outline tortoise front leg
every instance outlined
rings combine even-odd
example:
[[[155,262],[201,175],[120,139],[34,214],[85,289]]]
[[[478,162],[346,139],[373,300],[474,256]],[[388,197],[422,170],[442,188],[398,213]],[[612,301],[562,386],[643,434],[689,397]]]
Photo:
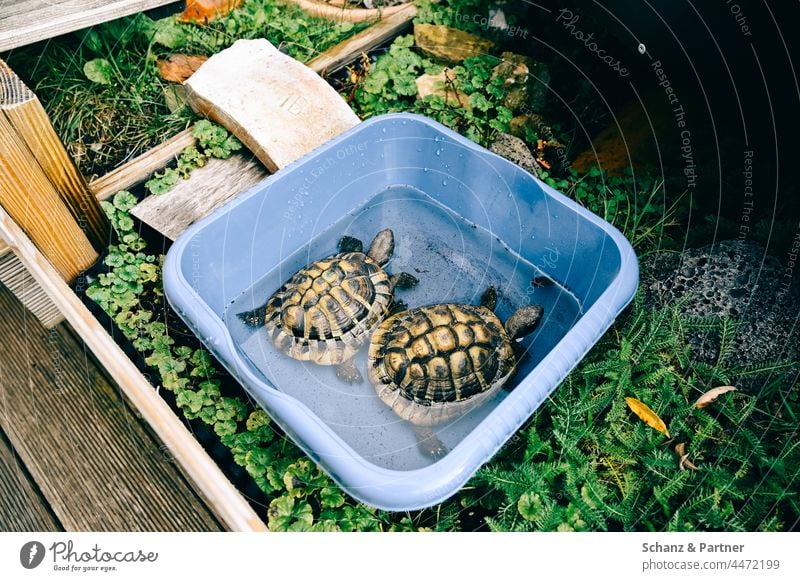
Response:
[[[420,281],[416,277],[406,272],[401,272],[390,276],[390,284],[393,291],[397,288],[402,289],[410,289],[417,285]]]
[[[242,321],[250,328],[258,328],[264,326],[266,319],[266,310],[267,302],[265,304],[253,310],[239,313],[237,313],[237,317]]]
[[[450,451],[430,427],[418,426],[414,426],[414,431],[418,441],[418,448],[427,456],[438,462],[443,457]]]
[[[336,372],[337,378],[344,382],[349,384],[358,383],[363,383],[363,378],[355,362],[355,358],[351,358],[336,366]]]

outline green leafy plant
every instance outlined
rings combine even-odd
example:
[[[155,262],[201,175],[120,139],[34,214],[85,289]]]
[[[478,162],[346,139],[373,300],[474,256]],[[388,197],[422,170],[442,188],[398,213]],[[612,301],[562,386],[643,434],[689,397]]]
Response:
[[[489,10],[498,4],[493,0],[416,0],[418,12],[414,22],[441,25],[459,29],[485,36],[496,37],[501,34],[501,30],[488,24]],[[513,24],[515,15],[513,9],[505,10],[505,14],[509,24]]]
[[[194,126],[191,133],[197,138],[202,154],[208,157],[212,157],[220,159],[227,159],[232,153],[241,149],[242,145],[234,136],[229,134],[226,129],[207,120],[200,120]],[[194,157],[200,156],[200,152],[195,151],[190,154]]]
[[[514,112],[503,104],[506,93],[503,77],[493,75],[494,69],[500,61],[492,56],[480,56],[466,59],[462,65],[453,68],[452,90],[466,94],[469,104],[454,106],[440,95],[429,95],[418,104],[420,112],[436,119],[445,125],[463,134],[472,140],[487,146],[493,141],[496,132],[507,132]]]
[[[151,194],[160,195],[168,191],[183,179],[187,179],[193,170],[206,164],[209,158],[227,159],[232,153],[241,149],[243,145],[224,128],[207,120],[200,120],[192,127],[192,134],[197,140],[199,146],[189,146],[182,152],[177,161],[177,168],[169,167],[155,174],[145,183],[145,187]]]
[[[463,64],[447,70],[445,94],[465,95],[464,102],[448,99],[438,94],[429,95],[421,99],[417,95],[417,78],[424,74],[439,75],[444,70],[443,66],[421,56],[414,50],[414,36],[398,36],[385,54],[380,55],[367,73],[362,83],[352,90],[348,87],[345,91],[351,91],[354,97],[351,104],[362,118],[389,112],[403,111],[414,112],[430,116],[479,143],[488,146],[497,131],[507,132],[514,112],[502,104],[506,91],[503,77],[493,75],[494,68],[500,61],[492,56],[483,56],[466,59]]]
[[[680,224],[680,220],[688,209],[685,198],[681,195],[670,198],[665,194],[663,182],[646,175],[635,178],[629,173],[622,176],[608,176],[594,165],[586,174],[580,175],[571,167],[563,177],[555,177],[546,172],[542,172],[542,177],[546,183],[555,189],[571,197],[585,207],[614,225],[622,231],[635,248],[641,252],[652,246],[669,247],[668,228]]]
[[[366,24],[355,24],[348,22],[335,22],[310,16],[295,5],[277,0],[245,0],[242,5],[225,16],[202,25],[176,23],[174,18],[166,19],[160,23],[160,42],[174,52],[212,55],[229,46],[239,39],[265,38],[294,58],[306,62],[321,52],[365,28]]]

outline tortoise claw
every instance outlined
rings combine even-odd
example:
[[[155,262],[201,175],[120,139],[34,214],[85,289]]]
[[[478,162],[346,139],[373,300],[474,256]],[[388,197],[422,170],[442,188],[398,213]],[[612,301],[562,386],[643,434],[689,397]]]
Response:
[[[438,437],[430,428],[422,427],[416,427],[415,431],[418,441],[418,446],[422,453],[436,461],[444,457],[450,451]]]

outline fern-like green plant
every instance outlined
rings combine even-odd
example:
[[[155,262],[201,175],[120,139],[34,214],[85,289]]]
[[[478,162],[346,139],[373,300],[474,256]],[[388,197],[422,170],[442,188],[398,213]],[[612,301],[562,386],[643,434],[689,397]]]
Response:
[[[523,442],[478,473],[472,482],[464,507],[488,502],[486,520],[491,530],[775,530],[796,526],[800,468],[795,426],[768,411],[776,402],[761,399],[759,394],[732,392],[701,410],[693,406],[698,397],[717,382],[730,379],[732,372],[724,368],[724,354],[715,365],[697,364],[688,357],[675,356],[686,352],[685,332],[700,325],[725,337],[734,328],[728,319],[690,319],[681,314],[681,303],[653,310],[639,293],[630,312],[565,381],[522,432]],[[627,395],[645,402],[668,424],[671,440],[639,420],[624,403]],[[681,442],[693,470],[674,449]],[[767,373],[776,366],[764,366]]]

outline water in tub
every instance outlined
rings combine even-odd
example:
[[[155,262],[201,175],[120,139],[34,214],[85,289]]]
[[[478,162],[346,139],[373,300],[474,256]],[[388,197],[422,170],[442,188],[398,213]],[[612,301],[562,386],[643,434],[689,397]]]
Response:
[[[533,303],[544,307],[544,318],[536,332],[517,343],[519,362],[516,373],[496,396],[480,407],[434,430],[440,439],[450,450],[475,428],[567,332],[580,317],[580,306],[573,295],[532,264],[518,255],[492,233],[471,223],[419,190],[406,186],[396,186],[379,193],[367,203],[322,232],[264,276],[231,303],[226,311],[226,323],[239,350],[254,370],[279,390],[296,398],[307,406],[362,457],[379,466],[395,470],[412,470],[431,464],[434,460],[419,449],[413,427],[396,416],[379,398],[367,378],[366,359],[367,343],[357,354],[356,363],[364,379],[363,383],[347,384],[338,379],[333,368],[294,360],[275,349],[263,329],[247,327],[236,315],[260,305],[299,269],[313,261],[336,253],[338,240],[344,235],[360,238],[367,249],[375,233],[390,227],[395,235],[394,255],[385,267],[389,273],[405,271],[419,278],[419,285],[409,290],[397,290],[395,298],[404,302],[409,308],[443,302],[478,304],[482,293],[491,284],[498,290],[497,314],[503,322],[520,306]]]

